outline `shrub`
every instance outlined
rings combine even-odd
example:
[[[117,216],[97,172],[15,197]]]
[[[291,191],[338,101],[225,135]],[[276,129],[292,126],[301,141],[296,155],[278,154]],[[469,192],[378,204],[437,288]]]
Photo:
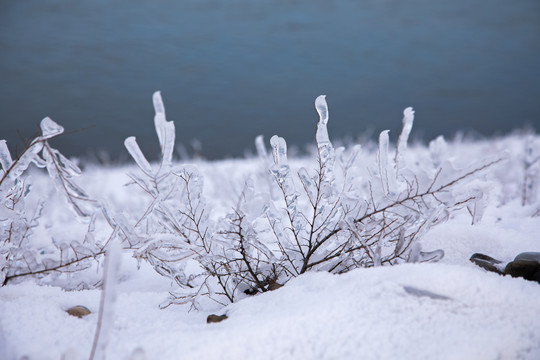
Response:
[[[147,260],[159,274],[170,278],[180,287],[163,306],[175,303],[189,303],[197,309],[202,299],[209,298],[221,304],[235,301],[245,296],[275,289],[292,278],[309,271],[323,271],[343,273],[355,268],[398,264],[405,262],[437,261],[443,257],[443,250],[421,251],[420,240],[429,229],[447,219],[452,211],[468,206],[475,222],[480,220],[482,193],[472,184],[481,171],[499,162],[502,158],[495,158],[467,169],[454,169],[451,163],[442,159],[441,150],[444,140],[433,144],[433,162],[410,163],[406,156],[408,137],[412,128],[414,113],[411,107],[404,110],[403,131],[391,156],[388,131],[380,133],[376,163],[367,165],[361,155],[361,146],[334,149],[328,135],[328,109],[324,95],[314,101],[319,118],[316,136],[317,149],[312,169],[299,168],[295,177],[288,161],[285,139],[275,136],[270,140],[273,160],[267,175],[272,181],[247,180],[235,206],[227,216],[211,221],[203,193],[203,178],[195,168],[173,166],[174,123],[166,121],[161,95],[154,93],[155,123],[162,151],[162,160],[155,169],[145,158],[132,136],[124,143],[141,171],[129,176],[149,197],[149,206],[131,227],[142,245],[135,253],[136,258]],[[268,157],[262,140],[258,137],[256,143],[262,162]]]

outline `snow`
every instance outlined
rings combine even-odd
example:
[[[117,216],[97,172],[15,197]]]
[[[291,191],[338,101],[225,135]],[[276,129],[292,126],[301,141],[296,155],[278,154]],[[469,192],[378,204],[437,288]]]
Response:
[[[540,219],[536,205],[522,206],[521,199],[508,195],[518,193],[521,174],[507,168],[494,171],[500,183],[489,182],[482,187],[488,194],[482,221],[474,225],[466,207],[456,213],[446,222],[432,228],[422,240],[422,250],[444,249],[445,257],[438,263],[410,264],[354,270],[342,275],[333,275],[323,272],[305,274],[292,280],[277,290],[250,297],[225,307],[209,302],[202,311],[189,311],[188,305],[172,305],[164,309],[158,307],[174,288],[167,279],[159,275],[145,262],[138,264],[128,251],[123,254],[114,313],[114,325],[110,328],[106,357],[110,359],[459,359],[540,359],[540,284],[487,272],[468,260],[473,253],[480,252],[508,263],[520,252],[540,252]],[[0,359],[87,359],[90,353],[98,319],[101,291],[97,289],[70,291],[54,286],[41,285],[29,278],[0,287]],[[249,174],[261,173],[265,158],[194,163],[204,178],[204,194],[213,211],[212,217],[226,213],[235,204]],[[130,180],[127,174],[135,170],[134,166],[86,167],[79,183],[93,198],[106,199],[112,211],[146,208],[148,199],[125,187]],[[47,234],[58,239],[75,238],[85,234],[85,225],[77,223],[61,197],[55,196],[44,174],[35,172],[33,176],[34,191],[51,197],[33,241],[39,243],[39,236]],[[455,145],[438,140],[438,149],[449,154],[456,166],[470,163],[475,154],[494,154],[504,148],[519,148],[523,144],[521,136],[501,141],[479,141]],[[430,157],[424,145],[409,146],[404,161],[410,163]],[[93,313],[83,318],[72,317],[64,311],[75,305],[87,306]],[[292,157],[287,160],[293,174],[301,167],[311,168],[310,160]],[[208,314],[227,314],[229,319],[215,324],[206,324]],[[72,275],[100,281],[99,273],[89,271]],[[373,159],[377,151],[364,150],[360,156]],[[54,228],[53,224],[62,224],[61,229]]]
[[[311,273],[291,281],[279,290],[243,300],[222,310],[230,318],[219,324],[205,324],[206,313],[186,313],[183,307],[170,307],[160,311],[156,305],[165,294],[152,291],[123,291],[118,298],[115,325],[108,351],[109,358],[122,359],[140,347],[150,359],[196,358],[203,359],[342,359],[351,358],[374,359],[519,359],[536,359],[540,353],[540,287],[534,283],[486,273],[471,266],[436,264],[407,264],[393,267],[360,269],[338,276],[325,273]],[[37,286],[29,283],[5,287],[1,292],[2,325],[9,351],[18,356],[24,355],[38,359],[59,359],[65,351],[71,349],[83,358],[89,353],[99,305],[99,291],[65,292],[58,288]],[[93,315],[80,319],[69,316],[63,310],[80,302],[91,308]],[[444,299],[421,296],[407,291],[405,287],[419,289],[450,298]]]

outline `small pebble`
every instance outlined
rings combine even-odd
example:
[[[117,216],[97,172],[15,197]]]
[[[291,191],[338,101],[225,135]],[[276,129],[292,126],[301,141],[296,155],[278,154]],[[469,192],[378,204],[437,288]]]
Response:
[[[84,316],[88,315],[92,312],[89,309],[84,306],[78,305],[79,306],[75,306],[65,311],[70,315],[75,316],[81,318]]]
[[[225,315],[218,315],[212,314],[207,317],[207,323],[217,323],[222,321],[228,318],[228,316],[224,314]]]

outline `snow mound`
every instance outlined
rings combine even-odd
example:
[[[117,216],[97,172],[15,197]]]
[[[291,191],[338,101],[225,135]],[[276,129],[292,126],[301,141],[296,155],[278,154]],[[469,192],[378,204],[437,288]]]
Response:
[[[398,266],[355,270],[340,276],[326,273],[310,273],[293,280],[281,289],[243,300],[220,311],[230,317],[219,324],[205,324],[206,313],[188,313],[180,306],[159,310],[156,305],[165,294],[157,292],[119,292],[116,317],[107,354],[110,359],[128,359],[131,354],[143,354],[150,359],[396,359],[540,359],[540,287],[536,283],[497,275],[472,266],[437,264],[406,264]],[[100,293],[96,290],[65,292],[60,289],[25,283],[0,289],[0,323],[5,343],[9,344],[11,353],[5,357],[16,359],[25,355],[32,359],[59,359],[66,352],[75,359],[86,358],[90,351]],[[64,310],[77,303],[87,306],[94,313],[82,319],[69,316]]]

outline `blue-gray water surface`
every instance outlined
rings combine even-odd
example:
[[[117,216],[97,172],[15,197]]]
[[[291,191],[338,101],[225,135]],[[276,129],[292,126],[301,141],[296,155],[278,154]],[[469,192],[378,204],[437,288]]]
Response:
[[[161,89],[169,120],[175,120],[177,141],[189,149],[196,138],[202,145],[201,154],[211,159],[242,155],[246,149],[253,149],[253,139],[257,134],[283,136],[291,144],[302,145],[313,141],[317,116],[313,106],[316,96],[326,93],[330,111],[329,130],[332,138],[354,138],[369,129],[376,132],[387,129],[397,137],[404,107],[413,106],[416,111],[414,134],[428,140],[440,134],[448,137],[460,130],[492,135],[528,125],[540,130],[540,2],[536,0],[457,0],[451,1],[401,0],[130,0],[1,0],[0,6],[0,138],[7,139],[11,148],[21,147],[18,132],[27,138],[35,133],[42,117],[49,116],[69,131],[84,130],[59,137],[54,145],[67,155],[83,155],[104,150],[114,158],[126,156],[123,139],[134,134],[145,152],[156,155],[158,147],[153,125],[152,92]]]

